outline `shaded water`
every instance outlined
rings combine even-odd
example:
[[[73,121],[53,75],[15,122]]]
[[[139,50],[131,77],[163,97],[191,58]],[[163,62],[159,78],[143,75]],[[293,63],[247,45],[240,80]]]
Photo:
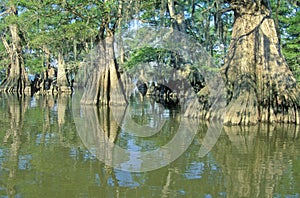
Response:
[[[97,134],[89,135],[90,131],[78,133],[73,119],[71,98],[65,97],[54,97],[25,98],[21,100],[11,96],[1,96],[0,103],[0,197],[164,197],[300,197],[300,147],[299,128],[293,125],[264,125],[245,128],[225,126],[217,142],[206,156],[201,158],[198,153],[207,129],[207,125],[200,125],[197,134],[186,152],[169,165],[159,169],[142,173],[133,173],[120,170],[110,167],[99,161],[96,154],[90,152],[86,146],[88,141],[95,141]],[[142,106],[138,103],[131,106],[131,121],[127,120],[127,124],[122,130],[117,127],[116,121],[110,118],[109,109],[99,109],[87,107],[91,127],[103,126],[107,128],[106,134],[111,140],[125,149],[142,150],[150,147],[154,149],[166,143],[176,132],[178,121],[176,110],[162,112],[160,117],[153,117],[153,111],[159,111],[159,107],[145,102]],[[158,119],[164,119],[164,124],[160,128],[160,132],[152,137],[137,138],[126,132],[126,127],[142,125],[153,126]]]

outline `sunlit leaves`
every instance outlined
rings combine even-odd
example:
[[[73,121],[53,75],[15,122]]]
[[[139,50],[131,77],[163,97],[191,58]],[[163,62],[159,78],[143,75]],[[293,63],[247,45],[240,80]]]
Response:
[[[26,56],[26,66],[31,67],[44,66],[41,62],[44,47],[50,50],[51,57],[55,57],[58,52],[63,52],[66,61],[74,61],[74,43],[79,54],[75,57],[84,57],[87,52],[99,41],[99,34],[106,36],[109,29],[114,29],[114,31],[121,31],[134,25],[128,21],[134,19],[138,21],[138,25],[171,27],[173,19],[170,16],[167,3],[167,0],[150,0],[130,1],[108,0],[104,1],[90,0],[2,0],[0,3],[0,36],[4,35],[8,42],[10,41],[10,36],[7,30],[9,24],[17,24],[22,37],[23,53],[31,53]],[[229,11],[229,4],[222,0],[215,1],[213,0],[202,1],[196,0],[175,0],[175,7],[176,11],[183,11],[187,28],[186,33],[190,35],[208,51],[216,61],[222,64],[229,45],[231,30],[234,18],[233,13]],[[297,71],[299,67],[299,34],[300,30],[299,19],[299,8],[297,8],[297,1],[287,0],[282,0],[279,6],[278,15],[281,32],[283,52],[289,65],[293,71]],[[127,67],[132,67],[140,62],[155,59],[160,52],[145,48],[138,52],[130,52],[132,57],[128,60]],[[0,67],[4,67],[8,63],[4,46],[0,46]],[[19,11],[17,15],[7,13],[12,5]],[[271,0],[273,10],[277,5],[277,0]],[[36,60],[29,62],[29,57]],[[123,23],[120,25],[121,17]],[[122,4],[123,8],[119,8]]]
[[[165,66],[178,67],[182,64],[183,64],[183,60],[182,59],[179,55],[172,51],[164,48],[156,48],[148,46],[147,46],[140,48],[132,52],[128,55],[128,58],[125,64],[125,68],[129,69],[144,63],[150,63],[152,62],[156,64],[164,64]]]
[[[300,50],[300,18],[299,7],[297,7],[296,2],[288,0],[289,1],[272,1],[273,12],[274,10],[273,16],[275,19],[278,18],[279,31],[281,39],[282,50],[289,67],[294,74],[298,82],[300,82],[300,60],[299,56]]]

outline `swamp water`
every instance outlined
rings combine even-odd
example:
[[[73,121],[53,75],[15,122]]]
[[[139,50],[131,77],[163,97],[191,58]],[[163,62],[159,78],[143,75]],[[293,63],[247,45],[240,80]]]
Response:
[[[207,129],[206,125],[200,124],[197,132],[188,148],[181,156],[171,163],[161,168],[146,172],[129,172],[111,167],[98,159],[97,154],[93,153],[89,147],[89,142],[98,141],[99,135],[88,129],[84,132],[78,129],[73,117],[72,98],[68,97],[39,97],[18,99],[17,97],[1,95],[0,100],[0,197],[156,197],[250,197],[300,197],[300,141],[299,126],[291,125],[261,125],[244,128],[240,127],[224,127],[216,143],[205,157],[200,157],[198,153]],[[130,108],[131,114],[130,120],[124,120],[125,124],[122,129],[109,116],[110,109],[98,109],[91,106],[82,111],[87,111],[88,123],[91,128],[104,127],[108,139],[124,149],[139,151],[147,149],[155,149],[167,143],[176,134],[179,123],[176,110],[166,110],[160,111],[161,106],[147,101],[141,103],[132,103]],[[151,137],[137,137],[126,130],[144,125],[155,126],[161,119],[165,121],[159,132]],[[153,117],[153,112],[162,112],[157,116]]]

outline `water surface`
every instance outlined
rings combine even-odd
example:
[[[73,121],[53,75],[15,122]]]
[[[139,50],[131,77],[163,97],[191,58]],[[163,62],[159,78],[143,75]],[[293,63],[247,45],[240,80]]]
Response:
[[[74,122],[72,110],[72,98],[65,96],[54,97],[50,96],[18,99],[17,97],[1,95],[0,100],[0,197],[145,197],[279,197],[300,197],[300,150],[299,127],[294,125],[261,125],[250,127],[224,127],[218,140],[207,155],[199,157],[199,149],[202,144],[208,126],[204,124],[199,125],[198,131],[187,151],[172,163],[157,170],[139,173],[126,172],[109,166],[98,160],[97,155],[89,150],[86,142],[95,141],[95,134],[78,132]],[[131,118],[124,123],[122,128],[118,127],[116,120],[111,120],[110,109],[89,107],[91,127],[106,126],[107,137],[125,149],[141,151],[147,149],[155,149],[167,143],[175,134],[180,120],[176,110],[160,110],[161,105],[146,103],[131,103]],[[150,137],[136,137],[128,131],[133,126],[143,125],[152,127],[163,120],[159,132]],[[162,116],[153,116],[155,112]]]

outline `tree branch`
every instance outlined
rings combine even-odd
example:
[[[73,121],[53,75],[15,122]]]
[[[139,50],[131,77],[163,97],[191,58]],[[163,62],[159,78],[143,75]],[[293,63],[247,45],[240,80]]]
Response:
[[[218,13],[222,14],[233,10],[233,8],[231,7],[227,7],[229,8],[223,8],[225,9],[218,10]]]
[[[7,50],[8,54],[11,54],[11,49],[7,41],[4,37],[5,36],[1,36],[1,39],[6,50]]]
[[[6,14],[9,14],[10,13],[10,9],[7,9],[7,10],[1,13],[0,12],[0,17],[1,17]]]

